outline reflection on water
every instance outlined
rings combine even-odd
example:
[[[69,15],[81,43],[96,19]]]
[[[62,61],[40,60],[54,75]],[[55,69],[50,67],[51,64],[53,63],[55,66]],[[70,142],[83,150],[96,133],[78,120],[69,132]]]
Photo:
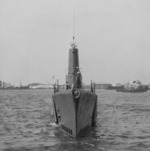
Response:
[[[125,150],[130,151],[139,151],[143,150],[146,151],[150,150],[150,92],[133,94],[127,93],[116,92],[112,90],[97,90],[98,100],[98,105],[97,126],[88,131],[84,136],[77,140],[72,139],[59,130],[59,127],[53,123],[52,105],[52,101],[51,97],[52,93],[52,90],[1,90],[0,93],[0,150],[9,151],[59,151],[57,150],[66,151],[72,151],[76,150],[81,151],[125,151]]]

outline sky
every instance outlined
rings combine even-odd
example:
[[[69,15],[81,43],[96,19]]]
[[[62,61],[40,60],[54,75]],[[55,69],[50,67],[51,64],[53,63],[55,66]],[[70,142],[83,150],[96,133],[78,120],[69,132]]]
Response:
[[[24,85],[35,82],[44,83],[53,83],[58,77],[60,83],[64,83],[68,68],[68,53],[74,30],[76,44],[79,50],[79,54],[80,66],[83,78],[83,82],[88,84],[91,80],[97,83],[113,83],[111,84],[131,82],[134,80],[139,80],[143,83],[147,84],[150,83],[150,0],[0,0],[0,80],[3,81],[15,84],[21,81]],[[55,79],[52,78],[54,75]]]

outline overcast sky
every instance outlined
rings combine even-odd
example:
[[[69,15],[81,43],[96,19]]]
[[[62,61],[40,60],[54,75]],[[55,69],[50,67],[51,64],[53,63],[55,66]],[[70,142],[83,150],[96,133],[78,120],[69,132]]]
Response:
[[[73,31],[73,13],[75,7],[75,32],[76,42],[79,50],[80,68],[82,69],[83,81],[85,83],[90,83],[90,80],[100,83],[105,82],[115,84],[119,82],[124,84],[128,81],[139,80],[144,83],[150,83],[150,0],[0,0],[0,80],[13,83],[17,83],[21,80],[23,84],[28,84],[33,82],[52,83],[52,75],[59,79],[61,84],[65,82],[65,74],[67,74],[68,58],[68,50],[72,41]]]

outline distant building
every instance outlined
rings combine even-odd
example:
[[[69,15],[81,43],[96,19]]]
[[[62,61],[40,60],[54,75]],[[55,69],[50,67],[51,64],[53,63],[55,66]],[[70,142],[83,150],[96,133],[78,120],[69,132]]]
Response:
[[[96,84],[95,87],[97,89],[106,89],[113,86],[111,85],[113,84]]]
[[[84,87],[83,85],[84,89],[90,89],[91,87],[91,85],[84,85]]]
[[[0,81],[2,82],[0,84],[2,88],[7,88],[12,86],[11,83],[4,82]]]
[[[114,86],[119,87],[123,85],[119,83],[118,83]]]
[[[29,88],[32,89],[47,89],[52,88],[54,87],[50,84],[45,84],[35,83],[31,83],[33,84],[29,84]]]

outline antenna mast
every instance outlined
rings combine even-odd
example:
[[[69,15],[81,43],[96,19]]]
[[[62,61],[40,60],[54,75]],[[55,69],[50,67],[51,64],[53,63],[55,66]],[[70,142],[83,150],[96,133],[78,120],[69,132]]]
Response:
[[[74,45],[75,37],[75,7],[74,5],[73,16],[73,43]]]

